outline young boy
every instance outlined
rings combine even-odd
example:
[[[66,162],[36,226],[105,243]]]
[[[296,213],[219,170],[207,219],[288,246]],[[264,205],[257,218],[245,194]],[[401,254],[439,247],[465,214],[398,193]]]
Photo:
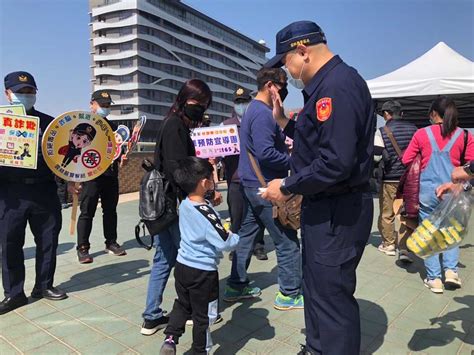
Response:
[[[230,251],[237,246],[239,239],[238,235],[226,232],[217,213],[212,206],[204,197],[208,191],[214,191],[213,166],[206,160],[193,157],[188,157],[179,162],[179,166],[174,175],[175,181],[188,196],[181,204],[179,208],[179,225],[181,236],[181,240],[174,272],[176,293],[178,297],[175,301],[165,333],[166,337],[165,341],[161,348],[160,355],[167,355],[176,354],[176,345],[180,336],[184,333],[186,322],[190,317],[193,321],[193,343],[192,347],[195,354],[205,354],[209,352],[212,345],[209,327],[216,320],[218,313],[218,278],[217,266],[222,256],[222,251]]]

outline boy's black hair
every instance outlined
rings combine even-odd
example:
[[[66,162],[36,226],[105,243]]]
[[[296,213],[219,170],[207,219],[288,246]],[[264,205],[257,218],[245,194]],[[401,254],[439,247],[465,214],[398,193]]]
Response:
[[[212,179],[213,171],[213,167],[208,160],[202,159],[195,157],[188,157],[183,159],[178,162],[178,167],[173,174],[174,179],[177,184],[184,192],[188,194],[194,192],[200,180],[208,178],[208,179]]]

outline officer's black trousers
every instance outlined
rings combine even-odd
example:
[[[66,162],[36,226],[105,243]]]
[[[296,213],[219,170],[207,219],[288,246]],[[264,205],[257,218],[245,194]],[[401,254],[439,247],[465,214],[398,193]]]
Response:
[[[117,177],[106,176],[102,176],[90,181],[84,183],[80,198],[80,209],[81,213],[78,219],[77,227],[78,239],[77,241],[78,247],[84,245],[90,247],[89,239],[91,232],[93,219],[96,211],[99,198],[100,198],[103,212],[103,231],[105,239],[105,243],[109,244],[117,240],[117,214],[116,209],[119,197],[119,186]]]
[[[302,213],[303,269],[303,281],[305,304],[306,345],[313,354],[343,355],[360,354],[360,318],[358,304],[354,296],[356,285],[356,269],[360,260],[371,231],[373,215],[373,200],[369,193],[354,193],[332,197],[310,200],[305,198]]]
[[[231,219],[231,228],[232,232],[237,233],[240,229],[243,221],[243,217],[247,214],[246,213],[247,204],[244,199],[243,192],[239,183],[231,182],[228,186],[227,202]],[[261,229],[258,233],[255,239],[255,249],[264,248],[264,229]]]
[[[34,184],[29,185],[10,183],[1,183],[0,188],[0,237],[2,248],[2,278],[5,296],[14,297],[24,292],[25,270],[23,248],[25,240],[25,230],[28,223],[33,234],[36,246],[36,271],[35,288],[44,289],[52,287],[56,263],[56,254],[58,243],[58,236],[61,229],[62,220],[61,215],[61,208],[56,191],[57,187],[54,181],[50,183]]]

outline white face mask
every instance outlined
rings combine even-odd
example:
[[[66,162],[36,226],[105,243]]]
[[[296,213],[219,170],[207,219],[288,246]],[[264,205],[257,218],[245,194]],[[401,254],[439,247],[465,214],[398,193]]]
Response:
[[[242,118],[246,111],[249,105],[249,103],[240,103],[234,105],[234,109],[240,121],[241,117]]]
[[[286,66],[286,64],[283,68],[283,69],[286,73],[288,78],[288,83],[289,83],[297,89],[301,90],[304,89],[305,85],[302,79],[301,78],[305,63],[304,61],[301,67],[300,73],[298,78],[294,78],[291,74]],[[291,58],[290,61],[291,63]]]
[[[102,117],[106,117],[110,114],[111,110],[110,108],[106,108],[100,107],[98,108],[96,113]]]

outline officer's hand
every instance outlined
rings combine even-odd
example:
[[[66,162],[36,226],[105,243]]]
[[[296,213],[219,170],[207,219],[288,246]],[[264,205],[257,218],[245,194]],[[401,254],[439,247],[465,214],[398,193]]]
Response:
[[[463,167],[456,167],[453,171],[451,176],[452,180],[453,183],[464,182],[470,180],[472,177],[467,174]]]
[[[68,192],[72,194],[80,194],[80,193],[82,189],[82,185],[80,184],[79,183],[76,188],[76,184],[73,182],[69,182],[68,185]]]
[[[213,206],[217,206],[221,204],[223,199],[222,198],[222,194],[220,193],[221,192],[215,191],[214,196],[214,200],[213,198],[212,204]]]
[[[280,189],[282,179],[275,179],[270,182],[267,186],[267,187],[266,191],[261,194],[261,198],[271,201],[284,201],[289,198],[283,194]]]

